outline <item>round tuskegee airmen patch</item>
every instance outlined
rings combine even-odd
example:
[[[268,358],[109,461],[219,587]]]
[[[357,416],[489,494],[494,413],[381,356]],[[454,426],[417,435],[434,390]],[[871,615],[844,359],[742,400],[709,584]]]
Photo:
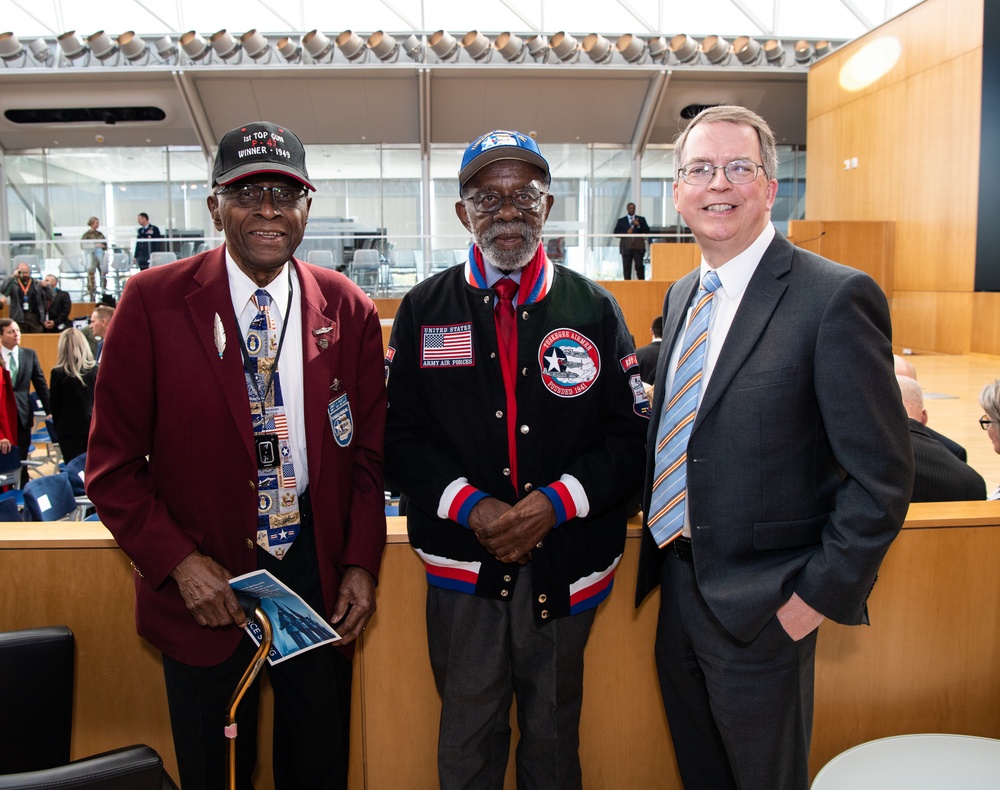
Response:
[[[586,392],[596,381],[600,375],[601,363],[599,351],[593,342],[575,330],[567,328],[552,330],[541,342],[538,357],[543,383],[547,389],[560,397],[576,397]]]

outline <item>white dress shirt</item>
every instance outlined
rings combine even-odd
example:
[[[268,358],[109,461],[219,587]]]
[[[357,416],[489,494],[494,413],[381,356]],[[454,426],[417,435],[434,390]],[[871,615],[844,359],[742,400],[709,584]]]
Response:
[[[715,292],[708,332],[708,337],[699,396],[699,407],[703,398],[725,341],[750,280],[775,234],[774,226],[769,221],[764,230],[748,248],[716,269],[721,285]],[[683,327],[677,337],[671,352],[666,385],[668,393],[672,391],[674,376],[683,344],[684,332]],[[690,538],[689,508],[685,507],[683,535]],[[703,280],[710,268],[702,256],[699,273],[699,283]],[[689,306],[684,322],[684,328],[689,323],[691,310]]]
[[[283,321],[288,321],[278,362],[282,395],[288,426],[291,457],[295,471],[297,493],[301,494],[309,484],[304,415],[304,397],[302,343],[301,288],[290,263],[286,263],[279,274],[263,289],[270,294],[272,302],[270,311],[280,338]],[[226,265],[234,311],[244,340],[252,322],[258,311],[251,300],[259,286],[238,267],[226,249]],[[289,300],[289,282],[293,289]]]

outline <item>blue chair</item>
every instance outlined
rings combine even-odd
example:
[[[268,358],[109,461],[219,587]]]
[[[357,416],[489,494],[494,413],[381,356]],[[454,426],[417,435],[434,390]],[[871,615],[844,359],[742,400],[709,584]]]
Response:
[[[77,511],[77,505],[68,475],[61,473],[34,479],[28,482],[23,489],[24,501],[24,516],[26,521],[51,521],[64,519]]]
[[[13,486],[16,488],[20,486],[21,472],[21,459],[19,449],[15,443],[7,453],[0,454],[0,486]]]
[[[64,464],[63,470],[69,477],[74,495],[78,497],[86,495],[84,480],[84,473],[86,458],[86,453],[82,453]]]
[[[18,522],[22,521],[21,510],[15,497],[4,496],[0,496],[0,522]]]

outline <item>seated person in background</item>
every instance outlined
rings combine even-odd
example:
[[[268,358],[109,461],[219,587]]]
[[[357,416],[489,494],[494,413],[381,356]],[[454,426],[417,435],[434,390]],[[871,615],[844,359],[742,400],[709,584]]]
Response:
[[[652,339],[650,343],[637,349],[636,353],[641,381],[645,384],[653,384],[655,381],[657,364],[661,345],[663,321],[662,315],[657,315],[653,320],[651,327],[651,333]]]
[[[927,415],[919,383],[913,378],[897,375],[903,404],[907,413],[915,465],[915,476],[911,502],[984,500],[986,493],[986,485],[981,475],[965,463],[959,460],[939,441],[932,436],[926,427]]]
[[[1000,378],[985,386],[980,395],[979,401],[986,414],[980,420],[980,424],[987,433],[995,452],[1000,454]],[[1000,500],[1000,485],[987,496],[991,500]]]
[[[924,429],[927,433],[940,442],[953,454],[960,460],[967,463],[968,459],[967,452],[964,447],[948,437],[927,426],[925,421]],[[917,377],[915,369],[911,363],[902,356],[894,354],[894,367],[896,375],[910,378],[916,381]]]
[[[69,294],[58,287],[58,277],[53,274],[46,274],[42,281],[42,324],[43,332],[49,333],[60,332],[67,327],[72,306]]]
[[[56,435],[59,442],[64,461],[67,462],[86,452],[94,399],[94,390],[97,374],[97,366],[83,333],[75,328],[68,328],[60,334],[57,349],[57,362],[50,375],[50,406]]]

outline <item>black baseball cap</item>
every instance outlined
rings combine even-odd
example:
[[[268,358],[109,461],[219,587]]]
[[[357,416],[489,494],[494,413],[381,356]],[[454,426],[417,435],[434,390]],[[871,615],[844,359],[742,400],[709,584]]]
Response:
[[[305,149],[298,137],[291,130],[266,121],[256,121],[241,126],[226,133],[220,141],[213,169],[213,185],[226,185],[248,176],[263,173],[278,173],[290,176],[312,191],[316,191],[309,178],[305,162]]]

